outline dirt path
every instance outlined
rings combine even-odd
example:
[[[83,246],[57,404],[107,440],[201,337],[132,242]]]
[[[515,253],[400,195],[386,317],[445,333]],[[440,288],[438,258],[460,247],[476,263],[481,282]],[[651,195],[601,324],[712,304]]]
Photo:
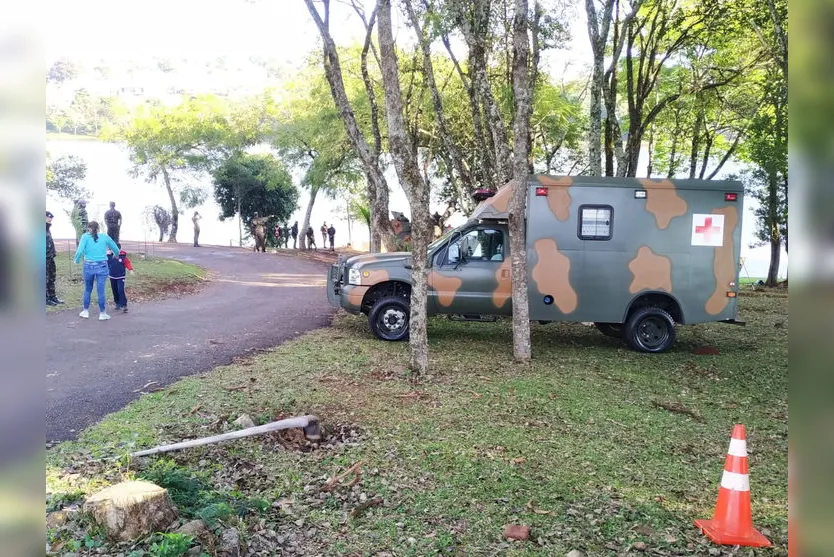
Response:
[[[83,429],[138,397],[142,387],[152,381],[163,387],[183,376],[203,372],[257,349],[274,346],[309,330],[328,325],[333,311],[327,302],[324,289],[326,264],[290,256],[256,253],[240,249],[209,246],[194,248],[186,244],[156,244],[154,254],[200,265],[210,270],[212,282],[194,296],[131,305],[129,314],[113,313],[111,321],[99,322],[94,292],[89,321],[77,316],[80,308],[47,315],[46,388],[46,441],[51,442],[72,439]]]

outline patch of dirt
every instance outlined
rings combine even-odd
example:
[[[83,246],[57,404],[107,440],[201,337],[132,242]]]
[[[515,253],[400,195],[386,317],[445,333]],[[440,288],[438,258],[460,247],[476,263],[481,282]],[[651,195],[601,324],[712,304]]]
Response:
[[[202,290],[209,281],[203,279],[202,281],[184,282],[176,282],[162,281],[144,285],[140,288],[127,288],[127,295],[129,302],[141,302],[159,300],[169,298],[178,298],[194,294]]]
[[[379,381],[385,381],[404,378],[408,370],[406,366],[400,365],[382,365],[374,368],[368,374],[369,378]]]
[[[321,439],[317,441],[312,441],[306,438],[302,429],[286,429],[263,435],[265,442],[278,444],[282,449],[293,452],[307,453],[317,450],[331,450],[340,448],[346,445],[358,444],[364,437],[362,430],[354,424],[320,424],[321,434]],[[274,417],[275,421],[292,417],[284,414],[279,414]]]

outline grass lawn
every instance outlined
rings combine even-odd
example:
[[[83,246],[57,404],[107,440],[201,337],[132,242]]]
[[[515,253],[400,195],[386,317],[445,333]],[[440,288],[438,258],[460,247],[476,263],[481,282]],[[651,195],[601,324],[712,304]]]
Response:
[[[339,314],[331,328],[311,333],[278,348],[147,395],[83,433],[79,440],[52,447],[47,454],[47,510],[61,509],[107,484],[139,476],[169,487],[183,518],[202,517],[215,532],[235,526],[249,554],[346,555],[563,555],[575,548],[593,556],[644,552],[654,555],[787,555],[788,347],[787,291],[744,292],[740,300],[745,327],[718,324],[681,327],[675,349],[664,355],[641,355],[583,325],[532,325],[535,361],[529,367],[512,361],[510,323],[457,323],[442,319],[430,320],[431,375],[415,382],[407,374],[408,345],[373,340],[364,318]],[[692,521],[711,516],[734,423],[747,425],[754,523],[776,546],[766,550],[719,548],[698,533]],[[317,414],[329,432],[324,443],[312,446],[292,434],[269,435],[141,459],[94,462],[89,460],[237,428],[230,423],[244,411],[259,423],[290,415]],[[77,519],[47,533],[52,547],[65,551],[103,540],[82,514]],[[106,548],[108,554],[142,555],[158,537]],[[503,526],[511,523],[531,526],[531,540],[516,543],[502,539]],[[361,468],[331,490],[322,489],[328,480],[361,460]],[[214,552],[213,537],[200,539],[203,551]]]
[[[205,270],[200,267],[170,259],[138,255],[129,255],[136,273],[127,275],[126,284],[126,292],[129,304],[154,299],[191,293],[197,289],[205,280]],[[81,309],[84,289],[83,276],[83,264],[74,264],[72,260],[73,253],[59,252],[56,261],[57,273],[56,286],[57,296],[66,303],[58,306],[46,306],[48,312]],[[108,304],[112,304],[113,298],[108,279],[105,291]],[[94,286],[91,302],[91,308],[97,308],[97,294]]]

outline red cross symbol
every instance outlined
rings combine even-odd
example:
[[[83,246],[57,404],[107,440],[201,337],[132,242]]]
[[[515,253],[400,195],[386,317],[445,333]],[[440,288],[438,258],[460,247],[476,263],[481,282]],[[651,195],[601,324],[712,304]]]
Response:
[[[703,226],[695,226],[695,230],[696,234],[703,234],[707,243],[711,243],[713,234],[721,234],[721,227],[712,225],[712,217],[706,217]]]

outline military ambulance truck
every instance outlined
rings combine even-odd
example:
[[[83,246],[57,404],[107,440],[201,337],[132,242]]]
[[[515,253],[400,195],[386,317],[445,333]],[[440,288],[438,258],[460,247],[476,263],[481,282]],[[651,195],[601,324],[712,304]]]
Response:
[[[526,238],[527,276],[530,319],[541,322],[593,322],[602,334],[622,339],[636,351],[658,353],[668,350],[676,338],[676,325],[709,322],[744,324],[737,319],[738,271],[743,195],[741,182],[722,181],[535,176],[527,184]],[[429,245],[428,315],[446,314],[455,319],[479,321],[512,315],[511,258],[507,219],[513,185],[508,184],[480,203],[467,222]],[[371,330],[380,339],[394,341],[408,338],[411,276],[410,252],[358,255],[335,263],[329,271],[327,290],[330,303],[353,314],[367,314]]]

